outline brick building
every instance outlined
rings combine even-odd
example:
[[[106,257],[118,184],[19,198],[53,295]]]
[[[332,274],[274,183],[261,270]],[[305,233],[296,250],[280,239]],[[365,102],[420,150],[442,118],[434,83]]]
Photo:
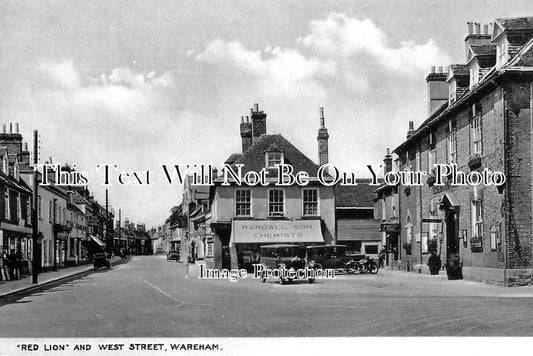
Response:
[[[496,19],[494,25],[468,24],[469,32],[465,40],[466,64],[452,64],[444,70],[433,68],[427,78],[429,106],[428,118],[415,131],[411,123],[405,140],[394,152],[398,157],[396,162],[398,171],[426,171],[429,175],[422,186],[398,186],[399,205],[400,245],[411,244],[411,251],[401,261],[402,268],[427,263],[429,248],[441,255],[443,265],[453,255],[459,255],[463,264],[464,278],[510,286],[531,283],[533,255],[531,164],[532,160],[533,50],[533,17],[521,18]],[[435,170],[435,164],[456,164],[457,170],[473,176],[486,170],[504,172],[506,179],[505,185],[455,185],[452,175],[442,174]],[[442,176],[443,186],[437,183]]]

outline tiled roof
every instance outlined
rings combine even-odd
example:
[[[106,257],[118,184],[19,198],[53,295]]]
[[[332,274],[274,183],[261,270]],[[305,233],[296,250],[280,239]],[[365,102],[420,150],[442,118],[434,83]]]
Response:
[[[496,54],[496,45],[494,44],[488,44],[484,45],[472,45],[470,46],[475,56],[495,56]]]
[[[454,64],[450,66],[450,70],[452,71],[454,77],[468,76],[470,75],[470,71],[468,66],[467,65],[459,64]]]
[[[230,164],[230,165],[234,163],[237,159],[238,159],[243,155],[240,153],[232,153],[224,163],[226,164]]]
[[[377,188],[368,184],[372,181],[369,179],[357,179],[358,186],[337,185],[335,189],[335,203],[336,207],[373,207],[373,200],[375,196],[374,190]]]
[[[508,18],[496,19],[496,21],[502,25],[506,30],[533,30],[533,17],[520,17],[516,18]]]
[[[284,152],[284,163],[292,165],[295,172],[302,171],[306,171],[310,177],[316,177],[319,166],[306,156],[281,135],[277,134],[271,135],[263,134],[255,141],[251,145],[246,152],[242,154],[240,158],[235,161],[233,165],[238,164],[243,164],[242,172],[245,173],[250,171],[254,171],[258,172],[265,167],[265,153],[274,143],[279,151],[280,150]]]

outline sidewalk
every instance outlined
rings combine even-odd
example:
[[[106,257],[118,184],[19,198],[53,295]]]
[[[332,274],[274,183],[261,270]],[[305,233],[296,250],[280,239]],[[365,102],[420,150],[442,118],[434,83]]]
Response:
[[[32,275],[27,275],[18,280],[4,281],[0,282],[0,299],[6,298],[20,294],[29,292],[32,290],[42,288],[42,287],[74,276],[83,274],[93,270],[92,263],[78,266],[59,269],[56,271],[45,272],[38,275],[38,284],[32,284]],[[122,261],[121,257],[116,256],[111,259],[111,266],[116,265]]]

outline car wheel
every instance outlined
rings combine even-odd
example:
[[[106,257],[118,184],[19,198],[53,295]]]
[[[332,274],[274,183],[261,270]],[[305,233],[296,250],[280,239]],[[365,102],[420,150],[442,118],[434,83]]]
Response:
[[[313,284],[315,281],[315,279],[313,278],[309,278],[308,281],[309,284]]]
[[[265,283],[266,281],[266,277],[264,272],[262,272],[261,277],[261,283]]]
[[[286,284],[286,282],[284,278],[282,277],[280,277],[278,281],[280,285],[282,285]]]

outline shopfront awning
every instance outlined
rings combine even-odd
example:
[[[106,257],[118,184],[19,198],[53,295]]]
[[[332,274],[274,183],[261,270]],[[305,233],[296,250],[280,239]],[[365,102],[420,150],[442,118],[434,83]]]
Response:
[[[101,241],[98,237],[91,235],[89,235],[91,239],[99,245],[99,246],[104,247],[106,246],[104,242]]]
[[[282,243],[325,243],[321,231],[321,224],[320,220],[234,220],[230,243],[259,243],[263,244]]]

